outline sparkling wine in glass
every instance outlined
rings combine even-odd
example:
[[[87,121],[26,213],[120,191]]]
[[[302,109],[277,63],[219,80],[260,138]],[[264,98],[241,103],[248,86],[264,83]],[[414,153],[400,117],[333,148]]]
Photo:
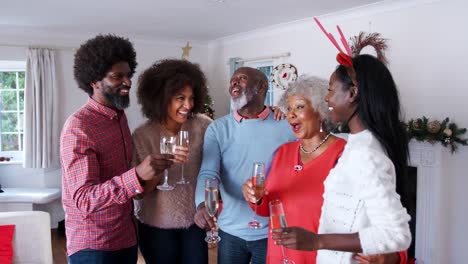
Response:
[[[177,145],[189,148],[189,135],[188,131],[184,130],[180,130],[178,134],[177,143]],[[181,179],[176,183],[179,184],[184,185],[190,183],[184,177],[184,164],[181,164]]]
[[[254,162],[253,166],[252,183],[255,193],[255,197],[263,196],[264,191],[265,175],[265,164],[261,162]],[[262,227],[262,225],[257,219],[257,204],[255,203],[254,213],[253,220],[248,223],[249,228],[257,229]]]
[[[176,137],[172,136],[162,136],[160,140],[160,153],[163,154],[174,154],[175,150],[176,142]],[[160,185],[157,186],[157,189],[164,191],[170,191],[174,189],[174,186],[168,184],[168,171],[166,168],[164,171],[164,183]]]
[[[219,184],[217,179],[213,178],[207,178],[205,181],[205,207],[210,217],[214,218],[217,214],[219,206]],[[221,239],[220,237],[215,234],[214,233],[212,228],[210,234],[206,236],[205,241],[209,244],[214,244],[220,241]]]
[[[287,224],[282,203],[280,200],[276,199],[269,202],[270,216],[270,226],[271,230],[281,228],[286,228]],[[288,259],[285,253],[284,248],[285,247],[281,246],[283,259],[281,264],[295,264],[295,262],[293,261]]]

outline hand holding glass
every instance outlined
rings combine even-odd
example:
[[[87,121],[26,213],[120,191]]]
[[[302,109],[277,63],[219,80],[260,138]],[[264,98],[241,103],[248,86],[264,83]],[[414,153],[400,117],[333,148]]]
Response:
[[[177,143],[178,146],[189,147],[189,135],[188,131],[184,130],[180,130],[178,134]],[[176,183],[179,184],[184,185],[189,183],[189,181],[186,181],[184,177],[184,164],[181,164],[181,179]]]
[[[270,226],[271,230],[281,228],[286,228],[287,224],[286,220],[282,203],[280,200],[276,199],[269,202],[270,216]],[[282,263],[285,264],[295,264],[294,261],[288,259],[284,251],[284,247],[282,246],[281,245],[283,259]]]
[[[162,136],[160,140],[160,153],[163,154],[174,154],[176,143],[176,137],[170,136]],[[168,182],[168,171],[166,168],[164,171],[164,183],[161,185],[157,185],[157,189],[165,191],[169,191],[174,189],[174,186],[169,185]]]
[[[219,184],[217,179],[213,178],[207,178],[205,181],[205,207],[210,217],[215,217],[218,211],[219,205]],[[214,234],[213,229],[211,229],[210,235],[206,235],[205,241],[209,244],[213,244],[218,242],[222,239],[220,237]]]
[[[265,164],[260,162],[254,162],[253,167],[252,185],[254,189],[256,198],[257,197],[259,197],[263,196],[264,191],[265,173]],[[257,229],[262,227],[262,225],[257,219],[257,205],[255,202],[255,206],[253,220],[248,223],[249,228]]]

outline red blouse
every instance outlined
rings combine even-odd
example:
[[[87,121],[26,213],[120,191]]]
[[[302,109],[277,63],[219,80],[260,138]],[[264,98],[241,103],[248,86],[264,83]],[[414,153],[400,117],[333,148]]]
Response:
[[[323,198],[324,187],[323,183],[329,172],[335,165],[343,150],[346,143],[343,139],[337,139],[321,154],[313,160],[305,164],[300,161],[299,150],[300,141],[286,143],[280,147],[274,157],[266,182],[265,186],[269,194],[263,197],[261,204],[258,204],[257,213],[262,216],[269,216],[269,211],[268,204],[269,200],[278,199],[282,201],[288,226],[298,226],[314,232],[318,232],[318,228]],[[291,250],[285,248],[285,252],[288,258],[298,264],[308,263],[309,264],[315,264],[316,252]],[[280,246],[275,245],[270,235],[268,241],[267,263],[281,263],[282,258],[282,254]]]

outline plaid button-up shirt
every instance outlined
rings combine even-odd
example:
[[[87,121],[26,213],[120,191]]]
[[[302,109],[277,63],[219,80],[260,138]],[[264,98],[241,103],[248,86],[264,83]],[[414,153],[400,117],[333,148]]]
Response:
[[[136,230],[133,220],[133,197],[137,194],[143,192],[134,168],[130,169],[130,165],[133,149],[132,141],[126,117],[123,111],[116,111],[100,104],[90,98],[86,104],[68,118],[63,128],[60,141],[60,154],[62,166],[62,199],[65,215],[67,242],[67,252],[69,256],[82,249],[117,250],[126,248],[136,245]]]

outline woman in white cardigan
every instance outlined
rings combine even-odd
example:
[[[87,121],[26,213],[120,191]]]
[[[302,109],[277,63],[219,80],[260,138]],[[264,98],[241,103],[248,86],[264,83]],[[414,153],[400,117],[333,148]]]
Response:
[[[346,60],[339,60],[340,64],[330,78],[329,92],[325,99],[328,104],[333,121],[347,123],[350,130],[348,142],[340,159],[325,181],[324,199],[318,234],[296,227],[274,230],[273,239],[280,245],[299,250],[318,250],[317,263],[354,263],[353,254],[360,252],[369,255],[407,250],[412,240],[408,222],[410,218],[402,204],[397,191],[403,193],[407,167],[408,145],[405,132],[399,121],[400,107],[397,89],[390,72],[382,62],[370,55],[359,55],[351,58],[341,52],[340,56],[347,56]]]

